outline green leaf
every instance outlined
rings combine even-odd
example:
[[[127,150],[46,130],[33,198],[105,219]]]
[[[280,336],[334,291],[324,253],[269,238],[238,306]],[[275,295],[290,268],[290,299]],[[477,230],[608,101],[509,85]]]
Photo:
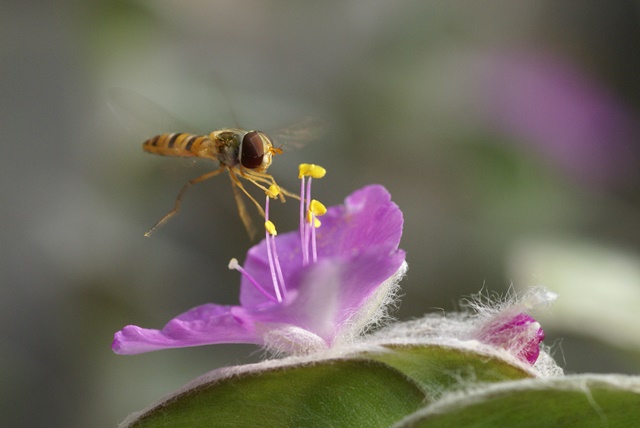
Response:
[[[310,363],[300,363],[276,367],[260,364],[228,370],[223,375],[187,386],[184,390],[160,402],[122,425],[129,427],[240,427],[387,427],[423,406],[424,395],[419,386],[398,371],[379,362],[356,359],[334,359]]]
[[[415,427],[426,427],[430,428],[449,427],[481,428],[486,427],[524,427],[528,428],[567,427],[587,428],[592,427],[637,427],[640,420],[640,377],[629,377],[617,375],[579,375],[559,378],[542,378],[493,384],[483,389],[465,394],[456,394],[443,399],[422,409],[394,426],[398,428]]]
[[[412,344],[410,345],[383,345],[392,352],[374,353],[367,353],[363,356],[383,362],[399,370],[420,384],[426,393],[428,401],[432,401],[448,390],[464,387],[468,387],[470,383],[485,383],[530,378],[534,376],[522,368],[497,357],[493,357],[466,349],[449,346],[429,344]]]

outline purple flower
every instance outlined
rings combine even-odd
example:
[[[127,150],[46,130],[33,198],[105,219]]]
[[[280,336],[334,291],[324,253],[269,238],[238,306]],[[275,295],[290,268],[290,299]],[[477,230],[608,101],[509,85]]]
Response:
[[[512,292],[502,298],[496,295],[490,295],[481,292],[464,301],[464,305],[470,307],[476,314],[474,322],[475,326],[465,337],[498,348],[504,349],[519,360],[534,365],[540,354],[540,346],[545,336],[544,332],[539,322],[528,314],[532,311],[548,305],[557,299],[557,294],[542,287],[532,287],[519,296]]]
[[[513,316],[498,316],[486,323],[476,337],[481,342],[505,349],[515,356],[519,359],[533,365],[537,360],[540,353],[540,344],[545,338],[544,332],[540,325],[535,319],[524,313],[520,313]]]
[[[229,265],[242,273],[239,306],[228,306],[209,303],[194,308],[174,318],[161,330],[147,329],[130,325],[115,334],[112,350],[120,354],[135,354],[162,349],[224,343],[250,343],[264,346],[275,352],[301,354],[334,346],[351,340],[373,323],[377,322],[406,268],[405,253],[398,249],[403,223],[402,213],[382,186],[372,185],[361,189],[348,196],[343,205],[328,208],[320,226],[316,216],[323,214],[323,206],[310,198],[311,180],[310,174],[307,182],[301,177],[301,231],[276,235],[268,216],[268,197],[265,211],[267,232],[264,240],[250,249],[243,267],[234,260]]]

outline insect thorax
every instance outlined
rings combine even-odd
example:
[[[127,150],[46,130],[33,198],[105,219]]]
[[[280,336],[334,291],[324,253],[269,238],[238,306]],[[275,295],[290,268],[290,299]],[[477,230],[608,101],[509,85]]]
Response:
[[[221,164],[230,168],[233,167],[239,163],[239,151],[241,139],[241,134],[232,130],[226,130],[224,131],[217,131],[211,134],[212,139],[216,142],[217,157],[220,163]]]

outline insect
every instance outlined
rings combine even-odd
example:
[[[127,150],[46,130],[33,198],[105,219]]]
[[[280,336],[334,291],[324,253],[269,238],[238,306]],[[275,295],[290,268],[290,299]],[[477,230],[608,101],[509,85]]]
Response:
[[[162,218],[146,232],[144,236],[149,236],[170,219],[179,212],[184,193],[193,185],[214,177],[226,171],[230,177],[234,196],[241,220],[251,239],[255,237],[256,230],[243,200],[243,193],[254,203],[260,215],[264,216],[264,209],[245,188],[242,181],[249,181],[264,191],[276,181],[267,171],[274,156],[282,153],[281,147],[275,147],[272,139],[263,132],[254,130],[248,131],[235,127],[216,130],[208,134],[176,133],[163,133],[147,140],[143,144],[143,151],[164,156],[208,159],[219,162],[219,168],[206,173],[187,182],[178,193],[173,209]],[[190,125],[179,120],[171,113],[155,102],[134,91],[122,88],[112,88],[109,92],[109,106],[115,115],[127,129],[138,129],[140,124],[146,124],[154,129],[158,128],[191,129]],[[289,126],[270,133],[279,143],[289,148],[298,148],[323,134],[324,126],[318,119],[306,117]],[[224,90],[222,94],[234,122],[238,122]],[[279,197],[282,202],[286,195],[298,199],[298,195],[292,194],[279,186],[280,192]]]
[[[252,183],[266,192],[270,185],[277,185],[276,181],[267,171],[272,162],[273,155],[282,154],[282,149],[274,146],[270,138],[263,132],[254,130],[248,131],[235,128],[227,128],[214,131],[207,135],[200,135],[185,133],[163,133],[147,140],[143,143],[143,151],[164,156],[205,158],[219,162],[219,168],[204,174],[187,182],[182,188],[176,199],[174,208],[144,234],[148,237],[158,228],[179,212],[182,199],[188,188],[197,183],[207,180],[227,171],[230,178],[235,199],[241,219],[249,235],[253,239],[255,235],[255,229],[248,213],[240,192],[244,193],[254,204],[264,218],[264,211],[261,205],[245,188],[241,179]],[[284,195],[295,198],[299,197],[278,186],[280,190],[279,199],[285,201]]]

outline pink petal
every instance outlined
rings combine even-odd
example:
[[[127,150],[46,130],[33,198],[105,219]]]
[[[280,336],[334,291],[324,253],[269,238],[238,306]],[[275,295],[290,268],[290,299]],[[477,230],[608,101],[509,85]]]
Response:
[[[261,322],[292,324],[312,332],[321,337],[330,345],[350,318],[359,310],[383,283],[397,272],[405,259],[403,250],[381,251],[377,248],[348,259],[340,259],[322,260],[301,272],[301,276],[298,280],[299,288],[292,291],[283,305],[274,305],[271,309],[251,314],[254,320]]]
[[[317,231],[317,240],[319,261],[326,258],[340,258],[349,259],[364,251],[370,251],[378,246],[382,255],[389,255],[391,251],[397,249],[401,238],[403,225],[403,216],[398,206],[391,201],[391,197],[385,188],[379,185],[369,185],[355,192],[345,199],[344,205],[329,207],[327,213],[321,219],[322,225]],[[289,290],[294,290],[299,286],[298,281],[302,264],[300,237],[297,231],[279,235],[275,238],[286,285]],[[243,267],[264,287],[271,287],[272,282],[268,266],[266,247],[264,241],[250,249]],[[265,303],[269,301],[243,277],[239,299],[243,307],[251,307]]]
[[[113,351],[119,354],[135,354],[163,349],[222,343],[249,343],[262,344],[261,336],[256,334],[253,323],[243,308],[235,306],[223,306],[212,304],[205,304],[192,309],[171,320],[162,330],[146,329],[131,325],[125,327],[114,335],[114,340],[112,346]]]
[[[535,364],[540,352],[540,344],[544,338],[544,332],[537,321],[525,313],[520,313],[515,315],[502,314],[485,326],[477,338],[481,341],[489,344],[503,348],[511,352],[518,358],[531,364]]]

